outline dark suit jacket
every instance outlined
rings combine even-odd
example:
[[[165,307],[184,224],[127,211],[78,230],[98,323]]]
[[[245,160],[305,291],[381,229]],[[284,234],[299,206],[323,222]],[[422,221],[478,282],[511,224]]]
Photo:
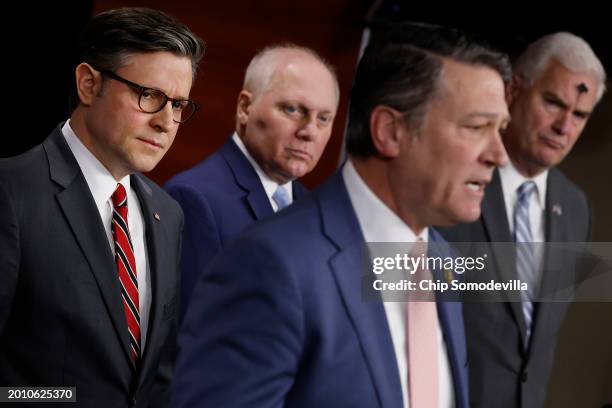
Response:
[[[181,318],[185,313],[194,287],[199,277],[216,254],[224,248],[228,242],[251,224],[273,214],[274,212],[261,182],[255,170],[231,137],[221,149],[196,166],[173,177],[165,186],[170,195],[177,200],[183,209],[186,220],[183,239],[181,286]],[[297,200],[308,192],[299,182],[293,181],[293,199]]]
[[[173,364],[174,338],[176,333],[178,270],[182,213],[178,205],[161,189],[141,175],[132,175],[131,183],[140,201],[146,229],[146,242],[151,275],[152,300],[147,338],[141,365],[136,368],[130,357],[128,332],[114,258],[98,211],[85,179],[61,132],[61,125],[40,145],[20,156],[0,161],[0,381],[3,386],[76,386],[77,403],[67,405],[92,407],[167,406]],[[161,220],[153,218],[156,212]]]
[[[402,407],[402,394],[395,354],[383,304],[362,298],[364,240],[340,172],[322,187],[289,208],[250,228],[217,257],[200,279],[179,336],[180,353],[173,388],[173,407],[208,407]],[[467,408],[467,364],[460,302],[438,303],[438,310],[451,366],[457,408]],[[432,241],[443,241],[439,235],[432,231]]]
[[[524,343],[526,329],[520,303],[468,303],[463,304],[470,365],[470,394],[472,407],[508,407],[539,408],[544,405],[548,381],[553,363],[557,334],[567,310],[567,302],[535,304],[535,318],[528,350]],[[590,240],[591,210],[584,193],[572,183],[556,168],[551,168],[548,176],[545,214],[546,242],[584,242]],[[513,242],[508,225],[499,173],[495,170],[492,182],[488,185],[482,204],[482,215],[478,221],[439,230],[451,242]],[[551,293],[562,287],[571,286],[575,279],[573,269],[559,270],[560,260],[546,255],[541,287],[541,293]],[[515,260],[505,256],[497,255],[494,264],[502,276],[516,279]]]

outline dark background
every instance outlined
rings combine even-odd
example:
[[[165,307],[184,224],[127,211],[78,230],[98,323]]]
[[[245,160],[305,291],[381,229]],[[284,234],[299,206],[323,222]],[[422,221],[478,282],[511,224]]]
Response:
[[[499,2],[476,6],[459,6],[391,1],[328,0],[323,2],[292,2],[277,0],[243,1],[205,1],[200,4],[190,1],[142,1],[84,0],[59,2],[49,6],[26,2],[3,13],[5,20],[13,20],[3,28],[3,72],[4,136],[0,158],[18,154],[41,142],[59,122],[68,118],[68,95],[76,60],[75,49],[76,34],[93,14],[107,9],[124,6],[146,6],[162,10],[178,18],[206,41],[207,51],[191,96],[203,107],[193,120],[181,128],[169,153],[149,176],[161,185],[176,173],[192,166],[220,147],[233,130],[236,98],[241,87],[244,71],[251,57],[265,45],[288,41],[314,48],[336,67],[340,83],[341,101],[331,140],[319,166],[303,180],[311,188],[325,180],[336,168],[341,149],[349,92],[363,31],[368,21],[421,21],[457,27],[482,36],[495,46],[515,57],[530,42],[547,33],[564,30],[580,35],[589,42],[606,67],[608,74],[612,75],[612,30],[608,11],[604,7],[586,3],[543,5],[535,12],[535,5],[521,5]],[[605,397],[612,402],[612,303],[604,304],[578,304],[573,306],[561,334],[557,355],[557,365],[551,381],[549,407],[599,407]],[[612,242],[612,93],[608,92],[595,111],[577,145],[561,167],[590,197],[595,213],[594,240]]]

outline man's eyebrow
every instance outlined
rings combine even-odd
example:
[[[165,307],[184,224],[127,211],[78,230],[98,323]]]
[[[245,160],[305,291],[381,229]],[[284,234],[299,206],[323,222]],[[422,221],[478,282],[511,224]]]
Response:
[[[335,114],[335,111],[332,109],[324,109],[326,108],[319,109],[302,101],[298,100],[294,100],[288,99],[286,100],[282,100],[278,102],[279,105],[294,104],[298,106],[306,111],[310,112],[315,111],[322,114]]]
[[[560,97],[554,93],[550,92],[544,92],[544,97],[550,100],[557,105],[562,108],[568,110],[570,109],[569,105],[564,101]],[[591,111],[578,109],[575,109],[571,112],[574,114],[585,118],[591,115]]]
[[[547,91],[543,94],[546,99],[550,100],[558,105],[564,109],[569,109],[569,105],[555,93],[548,91]]]
[[[464,119],[468,119],[475,118],[483,117],[489,119],[495,119],[499,117],[499,113],[487,112],[474,112],[464,116]]]

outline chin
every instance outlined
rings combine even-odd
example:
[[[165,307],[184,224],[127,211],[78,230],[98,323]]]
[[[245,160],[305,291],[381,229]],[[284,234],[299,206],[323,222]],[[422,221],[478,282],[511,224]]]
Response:
[[[147,173],[151,171],[156,167],[159,162],[160,161],[150,161],[152,162],[140,163],[139,164],[139,165],[133,167],[134,172],[145,173]]]
[[[480,207],[471,209],[467,209],[456,214],[453,218],[450,225],[454,225],[464,223],[470,223],[476,221],[480,217],[481,213]]]
[[[294,180],[302,177],[309,173],[309,170],[301,168],[290,168],[292,169],[287,169],[286,174],[285,174],[289,180]]]

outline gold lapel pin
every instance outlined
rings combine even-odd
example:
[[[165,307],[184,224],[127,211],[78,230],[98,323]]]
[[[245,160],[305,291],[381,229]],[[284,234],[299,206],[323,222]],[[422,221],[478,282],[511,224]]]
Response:
[[[453,279],[453,272],[449,269],[445,269],[444,271],[444,275],[447,281],[448,282],[450,283]]]

